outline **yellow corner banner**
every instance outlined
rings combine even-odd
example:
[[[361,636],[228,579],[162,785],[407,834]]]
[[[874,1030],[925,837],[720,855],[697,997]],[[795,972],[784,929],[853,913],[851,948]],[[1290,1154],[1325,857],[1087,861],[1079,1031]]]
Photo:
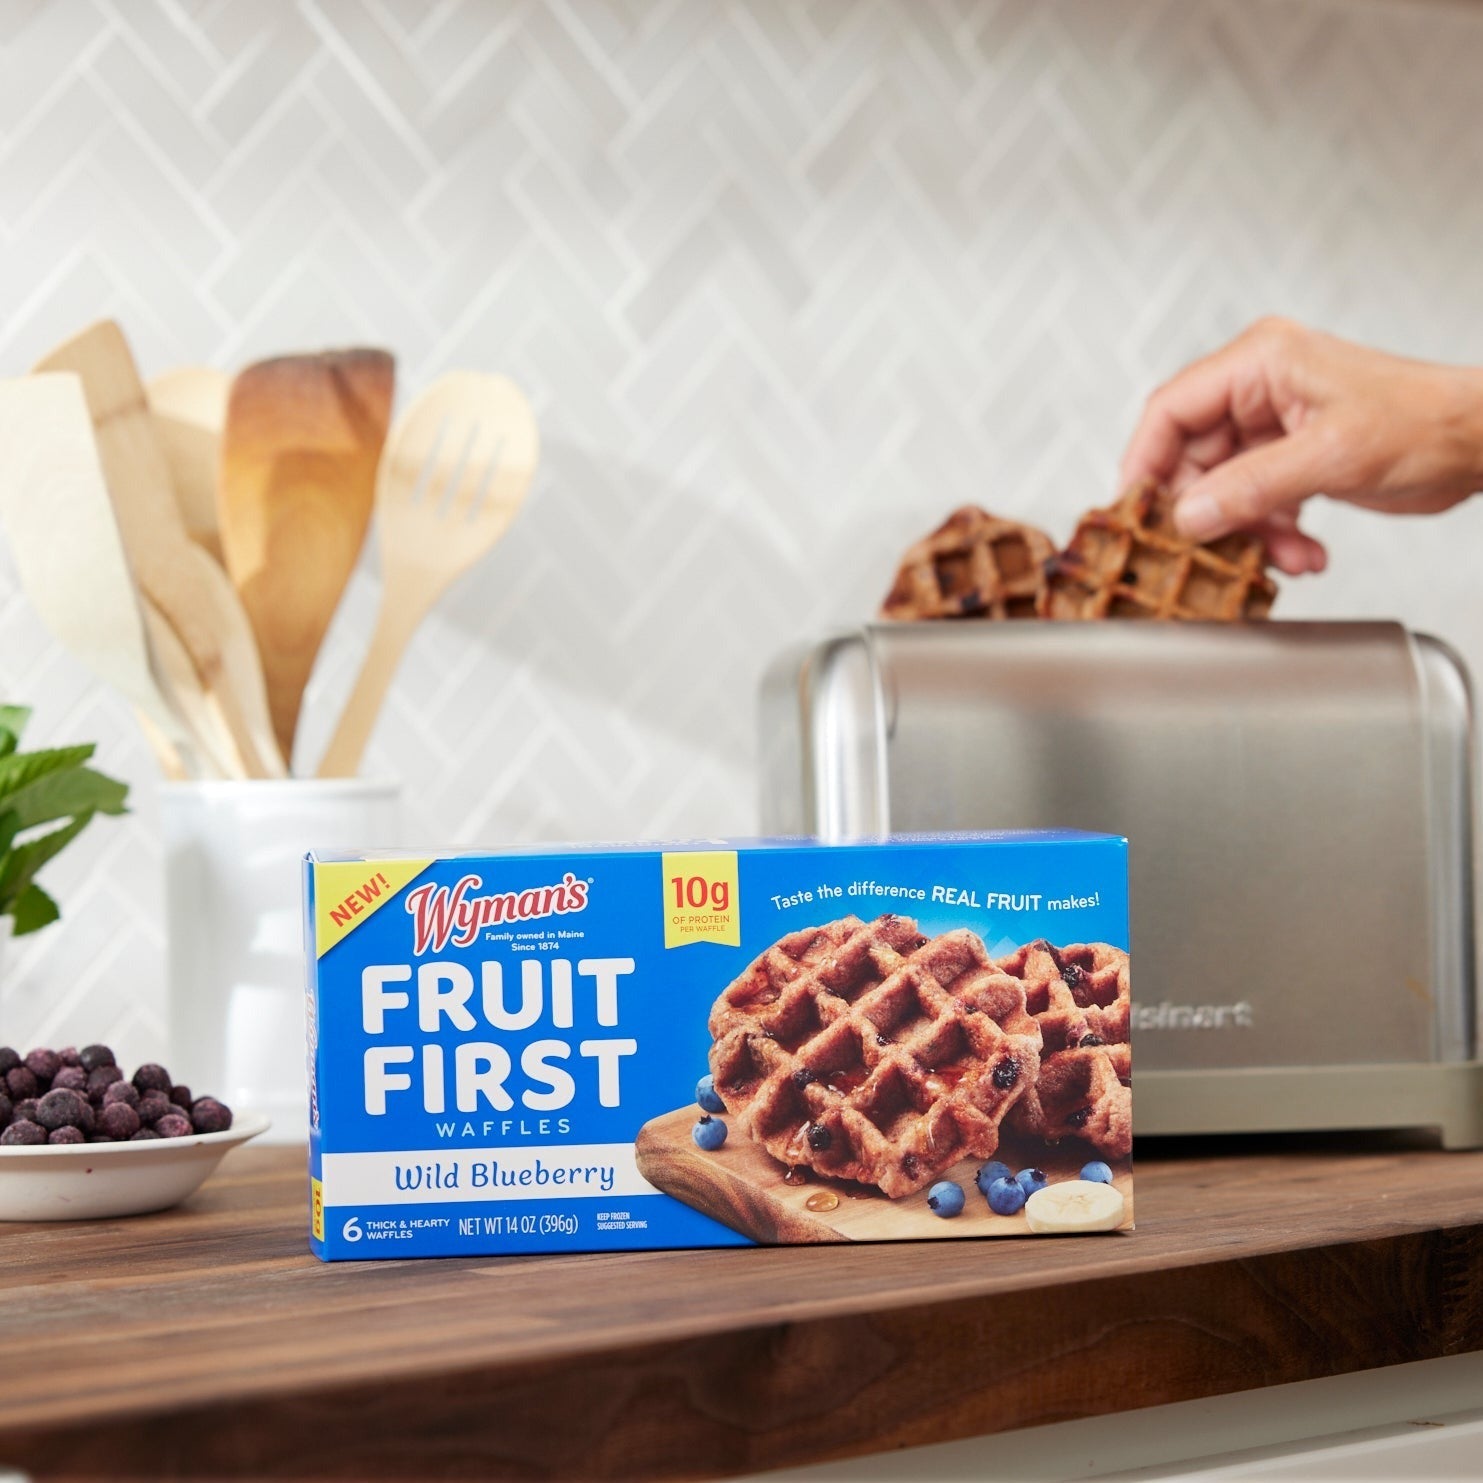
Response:
[[[737,855],[736,851],[663,853],[662,860],[665,912],[665,948],[671,948],[705,941],[740,946],[740,911]]]
[[[322,863],[314,863],[315,928],[316,956],[321,957],[396,895],[399,891],[432,863],[432,858]]]

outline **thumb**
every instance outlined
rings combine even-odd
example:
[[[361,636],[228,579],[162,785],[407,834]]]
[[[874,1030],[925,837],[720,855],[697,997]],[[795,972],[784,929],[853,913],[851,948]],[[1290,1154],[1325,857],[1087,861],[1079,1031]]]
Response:
[[[1174,506],[1176,528],[1189,540],[1208,541],[1264,521],[1279,510],[1292,509],[1333,481],[1334,471],[1330,441],[1315,430],[1303,429],[1240,453],[1207,471],[1184,490]]]

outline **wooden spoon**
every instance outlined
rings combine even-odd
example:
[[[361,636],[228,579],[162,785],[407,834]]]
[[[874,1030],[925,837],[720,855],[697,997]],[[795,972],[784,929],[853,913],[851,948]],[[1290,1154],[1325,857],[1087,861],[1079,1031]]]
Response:
[[[136,707],[167,774],[184,776],[190,740],[152,670],[141,614],[94,440],[93,428],[81,383],[76,375],[60,373],[0,381],[0,514],[24,592],[58,641]]]
[[[203,689],[213,696],[250,775],[280,777],[287,773],[270,724],[261,668],[246,617],[228,576],[187,534],[130,350],[117,324],[102,320],[44,357],[37,370],[71,370],[79,375],[88,404],[104,474],[129,563],[138,587],[162,614],[187,650]]]
[[[160,444],[169,468],[188,535],[219,562],[223,559],[217,513],[217,477],[220,443],[232,379],[226,372],[210,367],[185,367],[157,376],[146,385],[147,398]]]
[[[512,381],[500,376],[457,371],[442,377],[415,399],[398,420],[381,461],[376,494],[383,587],[380,615],[362,670],[318,771],[322,778],[355,775],[385,693],[411,635],[449,585],[494,546],[521,507],[535,472],[539,449],[538,430],[528,401]]]
[[[394,360],[382,350],[359,349],[274,359],[248,366],[232,382],[220,457],[219,520],[224,558],[251,622],[264,670],[269,706],[277,742],[290,761],[303,693],[322,641],[364,543],[375,496],[377,466],[389,424],[394,385]]]

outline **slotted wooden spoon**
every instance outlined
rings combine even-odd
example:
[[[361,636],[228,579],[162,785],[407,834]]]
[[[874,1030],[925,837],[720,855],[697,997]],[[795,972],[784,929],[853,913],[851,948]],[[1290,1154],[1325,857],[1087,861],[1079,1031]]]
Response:
[[[250,776],[282,777],[287,773],[271,728],[262,673],[248,621],[229,578],[211,557],[188,537],[131,352],[117,324],[102,320],[42,358],[37,371],[73,371],[81,378],[108,490],[134,580],[185,646],[203,689],[212,696]]]
[[[232,382],[221,446],[217,494],[222,551],[252,626],[264,671],[270,712],[278,745],[290,762],[303,694],[320,646],[363,545],[375,495],[378,461],[386,438],[394,388],[394,358],[380,350],[358,349],[278,358],[247,366]]]
[[[443,376],[411,403],[396,423],[382,458],[375,492],[383,591],[379,617],[362,670],[319,768],[320,777],[354,777],[389,685],[412,633],[454,580],[492,549],[516,515],[530,487],[538,461],[539,439],[534,416],[524,395],[507,377],[460,371]]]

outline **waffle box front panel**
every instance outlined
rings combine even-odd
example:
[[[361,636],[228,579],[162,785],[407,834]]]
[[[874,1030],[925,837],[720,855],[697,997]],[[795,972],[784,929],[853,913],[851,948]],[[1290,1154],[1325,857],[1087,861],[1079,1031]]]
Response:
[[[573,847],[421,857],[310,855],[305,863],[310,1085],[311,1247],[324,1260],[989,1236],[1132,1227],[1130,986],[1126,842],[1120,837],[1063,831],[905,837],[839,846],[796,840]]]

